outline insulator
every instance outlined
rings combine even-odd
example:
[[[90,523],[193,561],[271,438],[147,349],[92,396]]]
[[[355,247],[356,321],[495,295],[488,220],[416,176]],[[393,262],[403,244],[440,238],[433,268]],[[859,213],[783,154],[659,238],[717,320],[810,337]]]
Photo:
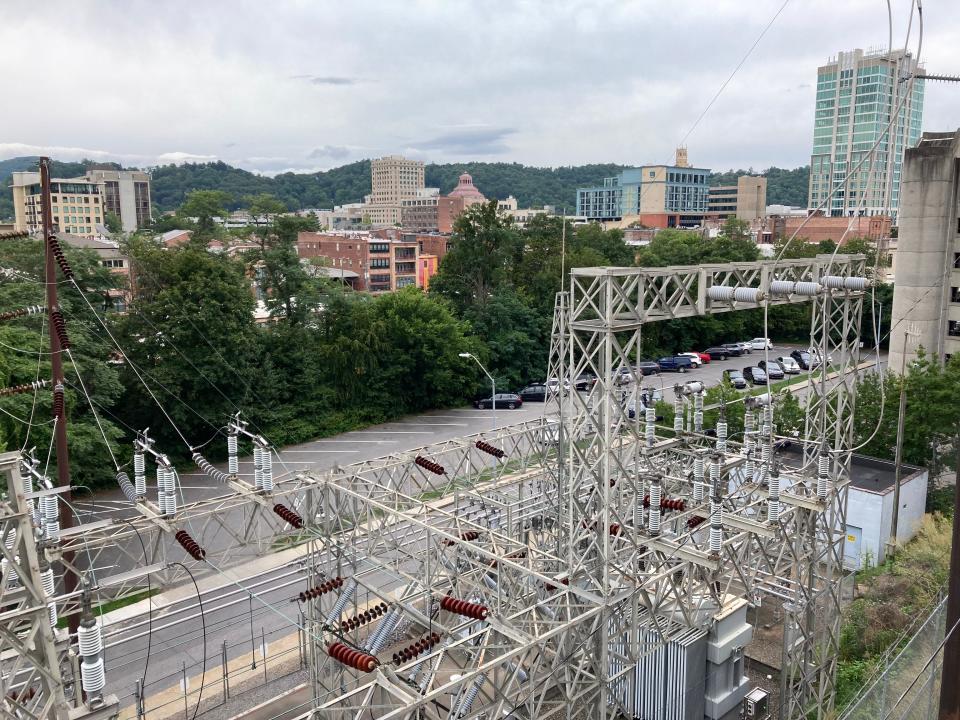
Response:
[[[254,476],[254,484],[256,489],[259,490],[262,488],[262,450],[256,443],[253,448]]]
[[[302,602],[315,598],[339,588],[343,586],[344,580],[338,576],[299,593],[298,599]]]
[[[0,388],[0,396],[8,396],[17,394],[21,394],[29,392],[33,392],[46,387],[49,385],[49,381],[42,379],[43,380],[34,381],[25,384],[21,384],[4,388]]]
[[[55,580],[52,568],[48,567],[40,573],[41,585],[46,598],[50,599],[54,597],[56,593],[55,588]],[[58,614],[55,602],[47,602],[50,625],[55,628],[58,620]]]
[[[475,540],[479,537],[479,531],[466,531],[459,536],[459,541],[463,541],[469,542]],[[451,539],[447,539],[442,543],[446,546],[451,546],[456,544],[459,542],[456,540]]]
[[[239,472],[238,453],[238,438],[236,433],[232,432],[227,437],[228,461],[228,472],[232,475],[236,476]]]
[[[19,576],[15,564],[11,563],[5,556],[0,561],[0,582],[2,582],[4,587],[8,587],[18,581]],[[8,551],[13,549],[15,542],[15,534],[11,532],[6,536],[5,544]],[[14,560],[20,560],[16,556]]]
[[[656,412],[655,407],[651,406],[646,409],[645,416],[645,439],[647,447],[652,447],[655,442],[655,434]]]
[[[40,498],[40,506],[43,518],[43,530],[44,536],[49,542],[58,543],[60,539],[59,508],[57,495],[48,495]]]
[[[718,420],[716,427],[716,448],[718,452],[725,452],[727,444],[728,426],[727,422],[724,420]]]
[[[694,460],[693,469],[693,500],[698,503],[702,501],[704,496],[704,486],[705,462],[702,455],[697,455]]]
[[[754,429],[755,425],[755,413],[751,410],[745,410],[744,415],[744,430],[745,438],[748,433],[752,433]]]
[[[177,487],[179,483],[177,481],[178,477],[175,469],[169,466],[166,471],[167,477],[166,513],[169,516],[175,515],[177,511]]]
[[[50,316],[53,329],[59,341],[60,349],[65,351],[70,349],[70,341],[66,329],[66,324],[61,312],[58,308],[51,311]]]
[[[133,456],[134,474],[134,481],[136,494],[138,498],[144,498],[146,493],[145,459],[144,452],[136,451]]]
[[[74,280],[74,275],[57,238],[55,234],[51,234],[47,236],[47,242],[56,261],[64,277],[70,280]]]
[[[195,464],[202,472],[210,478],[222,484],[227,482],[230,476],[226,473],[217,469],[198,452],[195,452],[192,457]]]
[[[357,581],[351,578],[347,583],[345,588],[341,593],[327,617],[325,623],[327,627],[332,627],[339,617],[352,597],[357,587]]]
[[[136,489],[130,481],[126,472],[118,471],[116,475],[116,480],[125,497],[131,502],[135,502],[137,498]]]
[[[198,561],[205,559],[205,550],[184,530],[180,530],[174,535],[177,541],[191,557]]]
[[[36,305],[0,313],[0,322],[6,321],[21,317],[37,314],[41,314],[45,312],[45,308],[41,306]]]
[[[399,623],[402,617],[399,608],[393,607],[380,622],[374,631],[367,640],[365,650],[370,653],[375,655],[381,651],[385,645],[390,635]]]
[[[98,655],[103,652],[102,632],[100,622],[96,617],[90,625],[88,620],[81,622],[77,630],[79,652],[82,657],[89,657]]]
[[[694,515],[687,519],[687,524],[688,528],[692,529],[698,526],[703,523],[707,519],[702,516],[698,515]]]
[[[434,474],[441,475],[445,475],[445,468],[440,464],[417,455],[413,461],[419,466]]]
[[[273,491],[274,483],[273,477],[272,452],[270,448],[263,448],[261,452],[262,480],[261,488],[265,492],[269,493]]]
[[[867,278],[859,277],[826,276],[821,279],[821,284],[825,287],[831,289],[842,289],[858,291],[864,290],[868,287],[870,282]]]
[[[383,615],[389,609],[386,603],[381,602],[377,605],[347,620],[341,622],[341,628],[345,627],[351,630],[364,625],[374,619]],[[301,601],[303,594],[301,593]]]
[[[741,287],[732,288],[727,286],[713,286],[708,289],[708,296],[711,300],[726,301],[731,301],[757,303],[764,299],[764,295],[760,290],[755,288]]]
[[[703,432],[703,396],[702,392],[696,392],[694,395],[694,430],[697,432]]]
[[[156,469],[157,501],[158,508],[161,515],[166,515],[166,510],[167,506],[166,499],[166,471],[164,467],[159,464]]]
[[[794,294],[796,283],[792,281],[778,280],[771,280],[768,290],[771,295],[785,295]]]
[[[468,715],[483,685],[486,681],[486,673],[481,673],[474,681],[468,690],[464,694],[461,701],[457,707],[456,718],[461,718]]]
[[[771,471],[768,483],[768,522],[775,523],[779,521],[780,511],[780,478],[778,469],[776,467]]]
[[[830,459],[829,454],[822,451],[818,457],[818,472],[816,484],[816,490],[818,498],[823,499],[827,497],[830,469]]]
[[[52,404],[52,416],[59,421],[63,421],[65,413],[65,405],[64,388],[61,383],[58,383],[54,386]]]
[[[506,454],[503,450],[483,441],[479,440],[475,444],[476,448],[501,460]]]
[[[104,662],[102,657],[98,657],[95,661],[89,662],[85,660],[81,663],[81,682],[83,690],[90,695],[95,695],[101,691],[105,685],[105,681]]]
[[[684,407],[682,397],[677,397],[674,401],[674,431],[680,433],[683,429],[683,415]]]
[[[710,520],[709,549],[712,554],[718,555],[722,548],[723,531],[722,520],[722,504],[719,498],[713,497],[710,502]]]
[[[711,494],[715,495],[719,494],[720,480],[720,456],[716,455],[711,458],[710,469],[710,482]]]
[[[482,605],[454,598],[448,595],[442,598],[440,602],[441,609],[470,618],[478,620],[485,620],[489,614],[488,608]]]
[[[277,503],[273,507],[274,512],[289,524],[296,529],[300,529],[304,527],[302,517],[282,504]]]
[[[659,476],[655,476],[652,480],[650,490],[650,511],[648,515],[648,531],[650,535],[657,535],[660,533],[661,515],[661,484]]]
[[[342,643],[338,642],[328,646],[328,653],[330,657],[347,666],[358,670],[362,672],[371,672],[377,667],[378,663],[377,659],[372,655],[358,650],[357,651]]]

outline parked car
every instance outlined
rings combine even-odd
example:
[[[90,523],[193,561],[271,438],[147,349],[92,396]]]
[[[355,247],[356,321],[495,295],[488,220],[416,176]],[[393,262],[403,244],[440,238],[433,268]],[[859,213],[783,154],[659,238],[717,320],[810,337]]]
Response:
[[[737,343],[743,349],[744,353],[748,354],[752,353],[753,349],[751,341],[741,341]]]
[[[732,353],[727,348],[718,346],[716,347],[709,347],[703,351],[703,354],[707,355],[713,360],[726,360]]]
[[[768,362],[764,360],[760,360],[756,365],[765,372],[769,380],[774,381],[783,379],[785,375],[784,370],[777,361],[771,360]]]
[[[712,359],[709,353],[701,352],[700,353],[696,353],[701,359],[704,364],[710,363]]]
[[[693,364],[694,368],[698,368],[704,363],[699,353],[689,352],[684,352],[682,353],[678,353],[678,356],[689,357]]]
[[[736,389],[745,389],[747,386],[747,382],[743,375],[739,370],[733,369],[727,369],[723,371],[723,377],[730,385]]]
[[[579,391],[589,391],[597,383],[597,378],[591,373],[584,373],[577,377],[575,384],[575,389]]]
[[[730,356],[737,357],[741,356],[746,353],[744,349],[740,343],[727,343],[720,346],[725,349],[729,357]]]
[[[679,355],[681,356],[670,356],[661,358],[657,361],[661,371],[674,371],[683,373],[694,368],[693,363],[690,357]]]
[[[823,364],[821,358],[819,348],[812,347],[807,351],[819,364]],[[826,360],[826,364],[829,364],[833,362],[833,357],[828,352]]]
[[[517,392],[523,402],[544,402],[548,393],[547,388],[545,384],[530,384]]]
[[[760,351],[769,350],[775,349],[773,343],[767,338],[755,338],[750,341],[751,349]]]
[[[749,366],[743,369],[743,374],[746,379],[754,385],[764,385],[768,384],[767,375],[761,368],[753,366]]]
[[[650,403],[654,404],[662,400],[662,392],[658,389],[642,390],[638,395],[639,397],[631,400],[627,408],[629,418],[634,420],[637,416],[637,401],[639,398],[640,414],[641,419],[645,415],[646,409]],[[662,422],[663,416],[657,416],[657,422]]]
[[[801,350],[795,350],[791,352],[791,356],[797,363],[802,370],[810,370],[819,366],[819,361],[812,356],[809,352]]]
[[[495,407],[498,409],[504,408],[512,410],[521,407],[523,402],[519,394],[512,393],[498,393],[491,397],[484,398],[479,401],[477,406],[481,409],[493,409],[495,400]]]
[[[642,360],[637,363],[636,368],[637,372],[644,376],[655,374],[659,374],[660,368],[656,362],[651,360]]]
[[[781,356],[776,359],[786,374],[798,374],[801,370],[800,366],[794,358],[789,356]]]
[[[614,384],[619,385],[626,385],[634,382],[635,378],[633,369],[629,367],[623,366],[618,369],[613,378]]]

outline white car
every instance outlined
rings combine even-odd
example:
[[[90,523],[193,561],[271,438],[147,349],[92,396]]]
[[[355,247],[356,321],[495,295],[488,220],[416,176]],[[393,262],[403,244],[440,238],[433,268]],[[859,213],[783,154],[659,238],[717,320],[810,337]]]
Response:
[[[776,358],[776,361],[782,366],[785,373],[788,374],[798,374],[801,372],[801,368],[794,358],[786,356]]]
[[[768,338],[753,338],[750,342],[751,349],[761,351],[774,349],[774,346]]]
[[[698,353],[690,352],[683,353],[678,353],[678,356],[690,358],[694,368],[699,368],[702,364],[702,359]]]

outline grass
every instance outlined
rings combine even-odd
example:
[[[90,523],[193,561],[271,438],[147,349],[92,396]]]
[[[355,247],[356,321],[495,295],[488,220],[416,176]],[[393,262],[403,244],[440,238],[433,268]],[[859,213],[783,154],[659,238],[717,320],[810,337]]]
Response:
[[[106,602],[92,608],[93,614],[96,616],[103,615],[126,606],[131,605],[158,594],[160,590],[158,588],[140,592],[129,596]],[[58,619],[57,628],[65,628],[68,624],[68,617]]]

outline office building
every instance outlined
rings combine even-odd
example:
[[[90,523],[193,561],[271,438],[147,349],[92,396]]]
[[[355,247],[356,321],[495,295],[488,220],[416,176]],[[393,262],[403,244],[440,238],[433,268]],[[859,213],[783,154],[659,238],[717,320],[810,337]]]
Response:
[[[902,51],[886,52],[868,52],[858,49],[850,52],[842,52],[818,69],[814,133],[809,185],[808,210],[813,211],[826,201],[832,190],[837,191],[822,210],[822,214],[832,216],[891,214],[896,221],[900,198],[901,170],[905,150],[916,145],[920,135],[925,83],[919,78],[911,84],[902,81],[913,74],[922,75],[923,71],[911,55]],[[900,109],[896,121],[885,136],[892,112],[900,104]],[[875,144],[876,150],[871,160],[868,156]],[[852,177],[845,182],[847,174],[853,172]],[[860,169],[852,172],[862,162]]]
[[[652,165],[624,170],[617,176],[604,179],[602,185],[577,189],[577,215],[585,217],[589,221],[605,222],[631,219],[651,227],[692,227],[701,224],[707,211],[709,169],[675,165]],[[680,157],[686,163],[685,154]]]
[[[150,181],[148,173],[136,171],[90,170],[82,178],[51,178],[51,198],[53,221],[60,231],[83,237],[93,237],[101,233],[97,226],[104,226],[107,212],[119,216],[123,232],[132,232],[151,223]],[[18,231],[37,232],[42,228],[40,177],[39,172],[14,172],[11,181],[16,227]]]
[[[901,185],[901,201],[888,368],[898,372],[916,357],[917,349],[922,346],[926,354],[942,360],[960,351],[960,130],[943,133],[924,133],[918,145],[905,152]]]
[[[298,256],[302,259],[321,258],[324,262],[324,266],[333,270],[338,277],[355,289],[375,293],[390,291],[418,285],[418,258],[419,250],[417,241],[392,228],[379,231],[351,231],[299,232],[297,244]]]
[[[556,214],[554,206],[545,206],[541,208],[520,208],[517,199],[511,195],[503,200],[498,200],[497,211],[509,216],[517,227],[523,227],[536,217],[540,215],[552,215]]]
[[[365,199],[364,212],[369,218],[371,226],[379,227],[400,225],[402,221],[402,204],[404,200],[416,198],[419,192],[424,191],[424,165],[422,161],[410,160],[394,154],[371,161],[371,193]]]
[[[472,178],[468,173],[463,173],[459,177],[457,186],[446,196],[441,196],[437,188],[427,188],[419,190],[416,195],[401,201],[401,225],[406,230],[425,232],[436,231],[446,233],[452,232],[454,221],[465,209],[475,204],[486,202],[486,198],[473,183]]]
[[[708,188],[707,211],[708,215],[716,217],[725,218],[732,216],[739,220],[750,222],[765,215],[767,181],[765,177],[745,175],[738,177],[736,185],[713,186]]]

